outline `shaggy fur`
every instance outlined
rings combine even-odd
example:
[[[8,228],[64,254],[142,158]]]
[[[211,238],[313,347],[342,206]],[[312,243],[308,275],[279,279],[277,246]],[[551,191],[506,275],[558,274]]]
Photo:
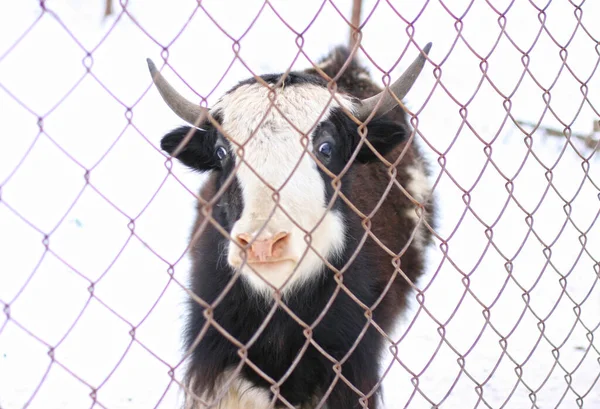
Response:
[[[345,287],[353,296],[339,290],[333,272],[326,268],[310,280],[285,293],[283,301],[295,316],[309,327],[319,321],[309,332],[279,306],[260,334],[243,353],[258,369],[276,382],[285,379],[279,388],[279,395],[296,408],[314,407],[326,395],[327,409],[360,408],[359,398],[367,396],[369,409],[377,408],[380,391],[375,386],[378,381],[379,357],[385,345],[384,340],[369,320],[365,311],[353,298],[368,306],[374,306],[371,319],[386,332],[404,309],[410,286],[406,278],[413,282],[422,274],[424,267],[424,246],[431,241],[431,233],[418,220],[415,205],[397,186],[393,186],[383,202],[370,220],[370,231],[385,246],[400,257],[401,274],[394,275],[393,259],[365,230],[364,223],[344,201],[338,198],[332,208],[342,215],[346,229],[344,250],[328,260],[338,269],[345,269],[341,278]],[[205,408],[196,397],[209,402],[224,394],[221,408],[254,407],[260,402],[249,403],[250,396],[256,396],[264,403],[265,396],[272,398],[271,383],[247,363],[236,372],[240,359],[239,348],[211,325],[205,328],[207,314],[241,344],[248,344],[266,319],[276,301],[258,295],[248,282],[239,278],[226,290],[234,273],[223,254],[229,242],[209,223],[194,242],[191,251],[192,260],[191,285],[193,293],[209,304],[228,291],[209,312],[196,301],[190,300],[185,336],[187,348],[191,350],[186,383],[194,396],[188,399],[187,408]],[[427,224],[433,225],[434,207],[426,190],[426,166],[421,154],[412,141],[404,112],[399,107],[368,124],[368,137],[378,151],[393,163],[399,158],[396,181],[422,203]],[[368,215],[376,208],[390,183],[389,169],[364,145],[351,169],[342,180],[342,191],[361,212]],[[213,199],[232,172],[234,161],[215,162],[213,148],[223,136],[207,123],[205,130],[196,130],[194,137],[178,157],[184,164],[200,171],[211,170],[211,175],[199,194],[206,200]],[[340,108],[333,110],[320,127],[328,128],[341,149],[326,167],[335,174],[339,173],[358,144],[357,127]],[[244,205],[238,180],[235,178],[209,213],[228,232],[242,212]],[[339,90],[358,98],[364,98],[381,91],[368,78],[366,70],[353,61],[337,81]],[[289,75],[284,87],[300,87],[304,84],[326,86],[327,82],[313,69]],[[330,78],[336,76],[348,57],[347,49],[337,48],[320,65]],[[188,132],[189,127],[182,127],[165,136],[162,146],[170,154]],[[326,200],[331,201],[334,192],[330,177],[320,170],[326,191]],[[206,220],[200,204],[193,236]],[[333,368],[332,360],[343,361],[340,378]],[[223,390],[225,374],[235,377],[228,390]],[[280,76],[270,75],[262,78],[269,83],[276,83]],[[275,407],[285,407],[281,400],[275,399]],[[419,232],[411,243],[410,236],[416,228]],[[253,84],[256,80],[250,79],[237,86]],[[235,385],[247,385],[241,390],[234,390]],[[319,128],[312,138],[319,138]]]

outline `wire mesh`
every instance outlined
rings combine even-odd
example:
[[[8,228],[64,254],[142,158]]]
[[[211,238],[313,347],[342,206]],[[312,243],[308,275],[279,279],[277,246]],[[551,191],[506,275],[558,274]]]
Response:
[[[255,397],[239,377],[247,369],[269,385],[267,396],[271,407],[299,407],[280,391],[310,349],[328,360],[336,378],[301,407],[324,407],[340,384],[353,391],[355,407],[372,407],[383,393],[379,408],[592,408],[600,406],[600,291],[597,285],[600,275],[600,185],[597,156],[599,146],[600,34],[596,20],[600,5],[592,2],[480,1],[314,1],[302,5],[279,1],[224,3],[206,1],[156,2],[127,1],[86,3],[59,1],[21,2],[0,17],[0,130],[5,148],[0,153],[0,317],[0,408],[141,407],[227,407],[231,388],[244,391],[237,404],[247,408]],[[341,201],[360,218],[365,237],[381,246],[394,269],[379,300],[367,306],[343,280],[352,258],[340,268],[311,244],[315,231],[292,219],[305,238],[306,254],[317,254],[338,283],[334,294],[312,322],[303,321],[289,305],[283,290],[259,277],[270,289],[267,315],[247,342],[240,342],[213,315],[243,276],[237,270],[214,300],[208,301],[190,291],[190,249],[202,242],[211,227],[234,243],[237,239],[212,216],[224,191],[236,181],[234,171],[220,192],[208,198],[199,193],[212,183],[209,177],[190,172],[160,149],[160,137],[181,123],[159,99],[143,61],[151,55],[165,77],[202,107],[212,107],[237,81],[267,73],[319,67],[319,60],[336,45],[349,43],[381,89],[397,79],[427,42],[435,43],[422,74],[403,104],[414,132],[395,160],[377,155],[390,180],[373,210],[366,213],[344,192],[342,178],[354,164],[349,162],[338,175],[328,170],[309,149],[304,150],[330,181],[333,191],[328,211]],[[274,378],[250,358],[249,351],[277,314],[284,314],[296,322],[306,340],[282,377]],[[210,328],[235,347],[240,361],[222,374],[217,393],[209,398],[195,390],[196,377],[185,374],[190,355]],[[340,359],[314,335],[337,297],[347,296],[365,315],[357,336]],[[400,252],[390,248],[371,227],[373,220],[389,195],[405,199],[418,219]],[[367,388],[354,384],[343,372],[345,362],[356,352],[368,331],[377,331],[384,343],[377,380]],[[372,315],[394,284],[401,282],[409,301],[392,328],[383,327]],[[418,197],[400,174],[413,162],[417,146],[431,167],[428,194]],[[187,299],[201,307],[205,323],[190,349],[181,348]],[[425,232],[434,238],[424,252],[425,273],[414,282],[401,262]],[[275,211],[287,212],[280,202],[281,192],[300,166],[299,160],[281,186],[269,186]],[[328,79],[329,105],[343,103],[335,80]],[[251,139],[235,145],[242,165],[251,166],[242,153]],[[289,120],[305,147],[311,135]],[[428,218],[434,199],[437,206],[437,227]],[[271,89],[272,109],[284,116]],[[367,145],[368,124],[358,130]],[[210,119],[226,135],[218,120]],[[194,226],[194,211],[201,216]]]

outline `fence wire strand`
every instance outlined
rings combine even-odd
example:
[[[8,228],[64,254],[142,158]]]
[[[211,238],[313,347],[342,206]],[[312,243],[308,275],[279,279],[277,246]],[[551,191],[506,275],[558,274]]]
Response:
[[[47,407],[42,391],[58,367],[87,389],[89,407],[111,408],[105,391],[138,348],[168,377],[151,407],[169,407],[171,393],[185,394],[187,405],[217,407],[245,365],[270,385],[273,406],[296,408],[280,391],[310,347],[330,362],[336,377],[313,407],[323,408],[336,385],[342,384],[353,390],[360,407],[367,408],[370,400],[385,387],[392,390],[401,376],[411,385],[401,401],[392,401],[395,391],[386,397],[385,407],[486,408],[522,407],[591,408],[600,405],[599,293],[600,261],[597,220],[600,214],[600,183],[597,160],[600,130],[597,90],[600,40],[597,29],[584,19],[587,2],[568,2],[572,14],[562,17],[575,27],[566,38],[558,38],[548,20],[552,3],[512,2],[503,9],[492,0],[469,2],[460,15],[448,1],[424,2],[411,16],[403,10],[404,2],[354,2],[352,14],[335,1],[323,1],[303,30],[288,21],[277,1],[263,1],[241,34],[229,32],[220,15],[214,15],[212,2],[196,1],[175,35],[168,41],[156,37],[135,12],[136,0],[102,1],[106,26],[101,39],[91,46],[61,17],[64,7],[42,0],[36,15],[0,54],[0,90],[3,100],[27,114],[27,125],[37,129],[27,146],[11,149],[10,137],[4,138],[16,158],[0,174],[0,218],[38,236],[43,251],[27,253],[33,268],[8,287],[10,271],[3,271],[1,279],[10,290],[0,292],[3,317],[0,327],[0,351],[12,351],[8,340],[17,329],[43,348],[49,359],[41,374],[14,376],[31,382],[18,399],[3,402],[2,391],[17,385],[0,385],[0,409]],[[261,74],[243,52],[243,42],[261,28],[261,18],[268,12],[296,38],[289,46],[294,52],[283,78],[305,60],[325,78],[307,38],[326,8],[331,8],[345,24],[348,45],[363,62],[373,67],[373,81],[384,89],[396,78],[396,71],[422,50],[420,23],[436,3],[453,22],[452,42],[428,56],[423,76],[430,82],[417,104],[403,104],[413,130],[404,150],[392,163],[367,141],[368,123],[358,128],[362,145],[371,148],[390,178],[374,209],[360,209],[343,191],[341,182],[353,163],[335,175],[308,149],[310,132],[299,128],[277,105],[279,86],[262,81],[271,104],[259,122],[276,112],[300,135],[305,150],[281,185],[272,187],[245,157],[247,145],[259,130],[258,126],[244,143],[235,140],[210,113],[207,118],[234,146],[239,162],[219,190],[207,198],[188,185],[189,177],[178,171],[176,161],[158,149],[159,130],[149,133],[143,105],[155,92],[148,75],[143,92],[130,99],[95,70],[106,58],[102,51],[125,22],[154,47],[162,74],[184,84],[196,103],[208,108],[238,65],[259,82]],[[203,300],[189,288],[186,259],[210,228],[237,245],[236,238],[214,218],[215,210],[242,166],[269,188],[274,206],[268,218],[281,211],[303,233],[306,247],[299,261],[315,253],[331,271],[338,286],[314,322],[306,322],[289,307],[284,291],[254,271],[273,292],[266,318],[246,343],[237,339],[213,315],[243,276],[237,271],[214,301]],[[53,95],[50,105],[33,104],[1,69],[26,45],[32,33],[50,23],[59,25],[68,47],[78,48],[83,72],[72,78],[68,89]],[[56,218],[41,219],[12,199],[12,191],[32,188],[19,182],[36,150],[51,145],[82,179],[70,202]],[[121,112],[122,117],[99,114],[99,120],[122,124],[95,160],[80,158],[71,144],[64,145],[60,127],[47,125],[91,80]],[[84,303],[59,337],[47,338],[32,326],[28,314],[20,316],[28,291],[44,273],[50,258],[83,283]],[[113,237],[115,251],[97,273],[80,268],[80,258],[52,245],[89,194],[93,194],[115,215],[124,231]],[[162,160],[162,173],[143,206],[133,211],[95,180],[132,131]],[[102,379],[92,379],[72,365],[68,355],[69,340],[84,323],[86,314],[99,309],[127,332],[128,340]],[[203,308],[204,324],[190,348],[175,359],[157,351],[155,341],[138,335],[153,319],[171,288],[177,289]],[[164,274],[151,303],[135,319],[101,292],[133,245],[147,250]],[[193,89],[174,50],[198,17],[231,42],[230,60],[204,93]],[[215,330],[237,348],[240,361],[224,378],[215,397],[200,396],[181,375],[192,352],[210,330]],[[306,229],[281,203],[282,192],[306,156],[313,160],[330,181],[333,192],[325,212],[312,229]],[[163,195],[176,189],[197,206],[200,218],[192,230],[188,245],[166,255],[154,246],[145,224]],[[298,355],[281,378],[274,379],[250,359],[248,352],[281,310],[297,323],[305,338]],[[358,240],[357,252],[341,267],[333,265],[313,244],[313,235],[338,200],[359,216],[364,233]],[[368,306],[349,287],[343,276],[367,240],[377,243],[390,258],[393,270],[380,297]],[[313,335],[340,293],[350,297],[366,317],[358,335],[341,359],[333,356]],[[341,370],[371,328],[383,338],[387,348],[379,379],[370,390],[360,390]],[[388,195],[401,195],[411,206],[417,221],[402,250],[391,249],[373,230],[372,220],[380,215]],[[405,30],[405,47],[395,47],[393,65],[383,64],[368,38],[368,26],[375,23],[380,9],[393,15],[397,25]],[[411,292],[412,311],[406,313],[401,332],[388,333],[373,317],[375,310],[398,280]],[[413,161],[408,150],[418,142],[432,159],[431,197],[417,197],[402,183],[397,168]],[[476,61],[480,76],[470,94],[457,94],[444,72],[455,54],[465,48]],[[466,29],[476,6],[496,15],[499,31],[491,49],[482,52]],[[414,283],[401,261],[411,245],[422,239],[423,230],[434,237],[425,278]],[[442,144],[427,126],[428,109],[439,94],[451,102],[458,131],[451,126]],[[473,136],[484,156],[483,165],[466,172],[473,178],[456,177],[454,151],[458,150],[466,131]],[[504,114],[499,128],[482,130],[472,119],[486,110],[474,108],[483,89],[491,89],[500,99]],[[562,63],[552,80],[538,78],[532,56],[543,41],[551,41]],[[497,78],[502,74],[493,70],[495,53],[508,46],[521,56],[518,79],[509,87]],[[526,7],[538,21],[520,22],[538,28],[527,48],[511,33],[511,8]],[[435,197],[443,215],[447,200],[462,204],[457,216],[440,231],[429,223],[426,204]],[[407,362],[409,338],[427,319],[431,349],[422,352],[422,366]],[[431,304],[437,283],[451,270],[456,274],[452,306],[442,312]],[[541,171],[546,183],[536,204],[524,199],[521,180],[532,166]],[[524,87],[546,102],[540,116],[523,118],[514,100]],[[469,222],[479,226],[469,266],[457,255],[455,242]],[[470,341],[456,343],[456,326],[466,307],[477,310],[480,321]],[[552,98],[564,77],[569,78],[575,113],[567,118],[558,111]],[[570,51],[577,35],[586,38],[592,68],[584,73],[570,61]],[[491,296],[477,291],[491,256],[505,275],[490,278],[499,289]],[[481,209],[481,188],[504,190],[504,203],[494,203],[500,210],[492,217]],[[448,355],[457,369],[434,393],[428,377]],[[501,238],[511,215],[518,214],[527,226],[525,235],[514,234],[510,248]],[[472,360],[488,337],[494,337],[497,354],[493,360]],[[552,361],[541,380],[529,374],[540,352]],[[322,119],[332,103],[341,105],[336,78],[326,78],[331,96],[318,119]],[[571,169],[571,190],[564,192],[565,159],[576,155],[580,169]],[[517,165],[508,171],[503,163],[509,144],[518,144]],[[558,248],[565,240],[577,244],[575,253],[562,258]],[[571,321],[556,323],[555,314],[566,305],[572,312]],[[539,262],[523,263],[530,246],[537,246]],[[576,120],[589,110],[594,119],[584,131]],[[538,152],[544,145],[558,147],[551,161]],[[565,352],[574,338],[588,342],[576,345],[577,359]],[[548,280],[556,287],[551,297],[539,293]],[[441,197],[440,189],[450,183],[455,198]],[[68,289],[47,288],[58,302]],[[0,228],[3,243],[11,243],[11,229]],[[252,268],[242,245],[237,244],[245,266]],[[504,302],[506,293],[520,299],[521,305]],[[472,397],[461,405],[466,381]],[[545,205],[551,202],[561,208],[548,214]],[[495,187],[487,184],[490,171],[497,177]],[[527,326],[529,338],[515,346]],[[165,333],[160,336],[179,340],[180,333]],[[183,149],[192,137],[191,131],[178,148]],[[27,309],[44,309],[44,304],[27,305]],[[138,283],[136,293],[144,292],[144,283]],[[590,216],[578,216],[584,206]],[[586,288],[573,290],[581,281]],[[10,381],[11,372],[0,378]],[[557,324],[564,330],[558,338]],[[462,157],[466,168],[471,159]]]

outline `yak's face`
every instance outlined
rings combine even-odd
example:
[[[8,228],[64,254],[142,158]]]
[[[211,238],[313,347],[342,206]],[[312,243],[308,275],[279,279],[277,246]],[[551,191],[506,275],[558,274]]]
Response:
[[[224,188],[215,213],[231,237],[226,249],[226,259],[231,268],[241,271],[244,278],[258,291],[300,284],[323,271],[324,259],[330,260],[344,250],[347,218],[340,200],[335,201],[335,190],[332,185],[333,175],[341,174],[360,142],[356,125],[344,111],[353,112],[355,100],[345,94],[334,94],[318,81],[299,74],[290,74],[284,86],[272,90],[254,80],[243,83],[225,95],[210,111],[215,122],[208,121],[198,130],[186,127],[175,130],[163,137],[162,148],[172,154],[191,129],[193,136],[176,157],[195,170],[220,172],[218,188]],[[383,155],[405,138],[405,129],[400,125],[380,118],[369,123],[367,140]],[[356,156],[357,163],[372,160],[377,157],[368,146],[362,145]],[[276,77],[263,77],[271,82],[275,83]]]

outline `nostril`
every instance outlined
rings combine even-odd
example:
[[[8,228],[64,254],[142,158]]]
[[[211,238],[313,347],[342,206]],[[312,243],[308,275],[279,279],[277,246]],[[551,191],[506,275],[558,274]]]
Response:
[[[252,239],[250,235],[244,233],[236,236],[236,239],[238,243],[239,244],[243,247],[247,247]]]
[[[276,234],[273,239],[272,249],[272,253],[274,257],[279,257],[282,255],[283,251],[287,245],[289,240],[289,234],[286,232],[281,232],[277,234]]]

